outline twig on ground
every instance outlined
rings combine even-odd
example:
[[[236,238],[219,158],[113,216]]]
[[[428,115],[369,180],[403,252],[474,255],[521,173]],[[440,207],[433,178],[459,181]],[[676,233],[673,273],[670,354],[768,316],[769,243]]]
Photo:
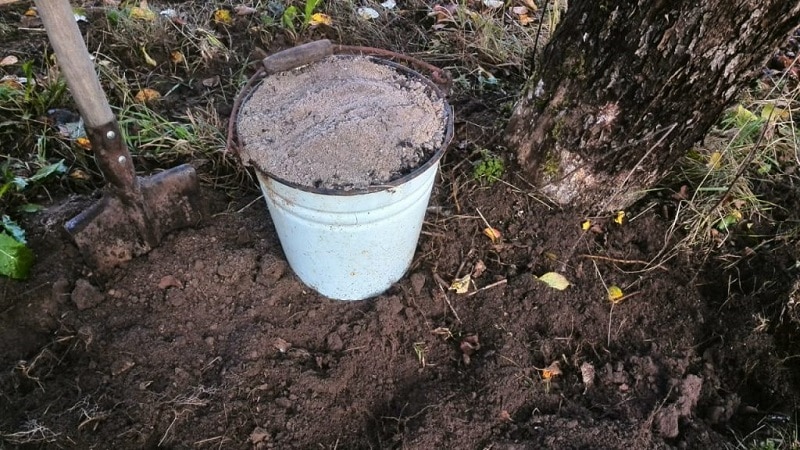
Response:
[[[469,297],[475,295],[480,292],[485,290],[506,284],[508,280],[507,279],[503,279],[501,280],[482,287],[474,291],[467,293],[466,296]]]

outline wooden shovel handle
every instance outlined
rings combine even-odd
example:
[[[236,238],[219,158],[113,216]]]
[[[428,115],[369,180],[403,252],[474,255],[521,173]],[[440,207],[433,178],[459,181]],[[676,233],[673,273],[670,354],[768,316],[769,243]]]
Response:
[[[267,74],[273,74],[293,69],[317,61],[333,54],[333,45],[329,40],[325,39],[311,42],[294,47],[286,49],[266,57],[262,62]]]
[[[87,133],[92,143],[98,165],[105,178],[120,195],[134,199],[140,196],[132,159],[124,143],[117,123],[99,80],[68,0],[35,0],[38,13],[44,24],[51,45],[56,55],[59,66],[86,125]]]
[[[37,10],[43,22],[51,44],[56,55],[58,63],[86,124],[91,127],[104,125],[112,121],[114,117],[95,72],[94,65],[85,45],[68,0],[35,0]]]

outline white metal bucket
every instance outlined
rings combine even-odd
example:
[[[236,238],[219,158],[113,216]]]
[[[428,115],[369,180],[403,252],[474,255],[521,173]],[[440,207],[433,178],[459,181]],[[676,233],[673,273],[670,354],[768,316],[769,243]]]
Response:
[[[286,257],[292,269],[303,282],[324,296],[339,300],[361,300],[381,294],[405,274],[412,262],[440,161],[453,135],[453,117],[452,110],[440,89],[432,82],[415,71],[388,61],[371,58],[406,73],[424,83],[443,101],[446,118],[444,141],[430,159],[410,173],[385,185],[347,191],[324,189],[298,185],[279,178],[256,166],[256,173],[273,222]]]

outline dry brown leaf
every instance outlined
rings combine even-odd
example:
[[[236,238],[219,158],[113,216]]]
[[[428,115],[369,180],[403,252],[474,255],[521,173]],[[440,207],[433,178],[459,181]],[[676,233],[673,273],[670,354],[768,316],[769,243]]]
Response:
[[[152,102],[158,100],[161,96],[159,92],[153,89],[145,88],[139,91],[138,91],[134,98],[136,102],[143,104]]]
[[[542,370],[542,377],[546,382],[562,374],[559,363],[558,361],[555,361],[547,367]]]
[[[257,9],[246,5],[239,5],[235,7],[234,6],[234,11],[237,15],[241,16],[252,15],[257,13],[258,11]]]
[[[472,278],[478,278],[485,272],[487,268],[485,264],[482,260],[478,260],[475,264],[472,271],[471,276],[472,274]]]
[[[8,55],[0,60],[0,66],[7,66],[16,64],[19,61],[17,57],[13,55]]]

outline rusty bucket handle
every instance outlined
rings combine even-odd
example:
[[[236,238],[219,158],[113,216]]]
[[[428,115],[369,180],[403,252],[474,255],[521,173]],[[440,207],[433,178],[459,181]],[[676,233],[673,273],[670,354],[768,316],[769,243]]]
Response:
[[[238,149],[234,149],[234,134],[235,122],[242,102],[253,88],[257,81],[265,76],[294,69],[317,61],[334,54],[368,55],[401,61],[431,73],[432,80],[440,86],[445,95],[449,92],[452,78],[447,71],[413,57],[388,50],[371,47],[332,44],[329,40],[324,39],[307,43],[280,51],[264,58],[259,69],[247,82],[235,100],[229,119],[226,146],[226,151],[238,155]]]

